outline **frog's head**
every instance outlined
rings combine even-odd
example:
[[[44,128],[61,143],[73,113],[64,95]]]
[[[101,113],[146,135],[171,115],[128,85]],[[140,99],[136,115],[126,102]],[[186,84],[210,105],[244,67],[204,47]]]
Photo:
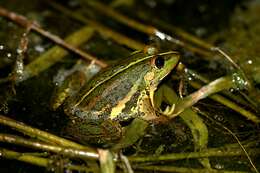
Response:
[[[150,51],[150,53],[154,54],[152,58],[150,60],[150,66],[151,66],[150,70],[144,77],[144,78],[146,85],[147,89],[148,88],[151,101],[153,106],[154,106],[153,100],[155,89],[156,91],[157,87],[163,78],[165,78],[178,63],[180,58],[180,56],[178,52],[171,51],[162,53],[156,53],[156,51]],[[149,54],[149,49],[148,52]]]

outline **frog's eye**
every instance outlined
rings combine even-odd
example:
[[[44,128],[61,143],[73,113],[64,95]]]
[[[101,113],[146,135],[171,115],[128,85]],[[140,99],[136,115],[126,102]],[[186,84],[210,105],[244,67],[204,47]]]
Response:
[[[163,57],[159,56],[157,56],[154,61],[155,66],[159,69],[163,68],[165,63],[165,61]]]

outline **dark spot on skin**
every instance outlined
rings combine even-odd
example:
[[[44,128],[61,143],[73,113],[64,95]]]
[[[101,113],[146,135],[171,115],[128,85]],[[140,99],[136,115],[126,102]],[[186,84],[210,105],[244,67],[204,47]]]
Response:
[[[134,119],[135,118],[131,118],[129,119],[128,119],[124,121],[120,121],[120,125],[123,127],[125,127],[131,124],[131,123]]]

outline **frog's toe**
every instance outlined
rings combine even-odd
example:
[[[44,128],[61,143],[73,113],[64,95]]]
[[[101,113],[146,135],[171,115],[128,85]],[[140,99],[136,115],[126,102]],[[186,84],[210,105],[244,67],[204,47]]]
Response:
[[[168,116],[172,115],[174,112],[175,108],[175,104],[174,104],[170,106],[167,106],[165,110],[163,111],[162,112],[163,115]]]

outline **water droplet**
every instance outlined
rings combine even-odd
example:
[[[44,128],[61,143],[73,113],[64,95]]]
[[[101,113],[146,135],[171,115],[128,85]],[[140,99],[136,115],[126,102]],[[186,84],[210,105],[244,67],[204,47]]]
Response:
[[[36,45],[34,48],[36,51],[41,53],[45,51],[45,48],[44,47],[40,45]]]
[[[236,88],[233,89],[238,90],[245,89],[247,87],[248,83],[243,77],[240,77],[242,76],[238,73],[234,73],[233,76],[232,82],[236,84]]]
[[[252,64],[254,62],[252,60],[248,60],[247,62],[248,64]]]
[[[204,36],[207,32],[207,30],[206,29],[201,27],[202,28],[197,28],[195,32],[196,32],[196,35],[200,37]]]
[[[9,58],[13,55],[11,53],[7,53],[7,57]]]
[[[217,164],[213,166],[217,169],[224,169],[224,165],[217,163]]]
[[[3,50],[4,49],[4,45],[0,45],[0,50]]]
[[[223,116],[216,114],[214,117],[214,119],[220,122],[222,122],[224,120]]]
[[[19,49],[19,48],[15,51],[19,54],[23,53],[22,52],[22,49]]]

